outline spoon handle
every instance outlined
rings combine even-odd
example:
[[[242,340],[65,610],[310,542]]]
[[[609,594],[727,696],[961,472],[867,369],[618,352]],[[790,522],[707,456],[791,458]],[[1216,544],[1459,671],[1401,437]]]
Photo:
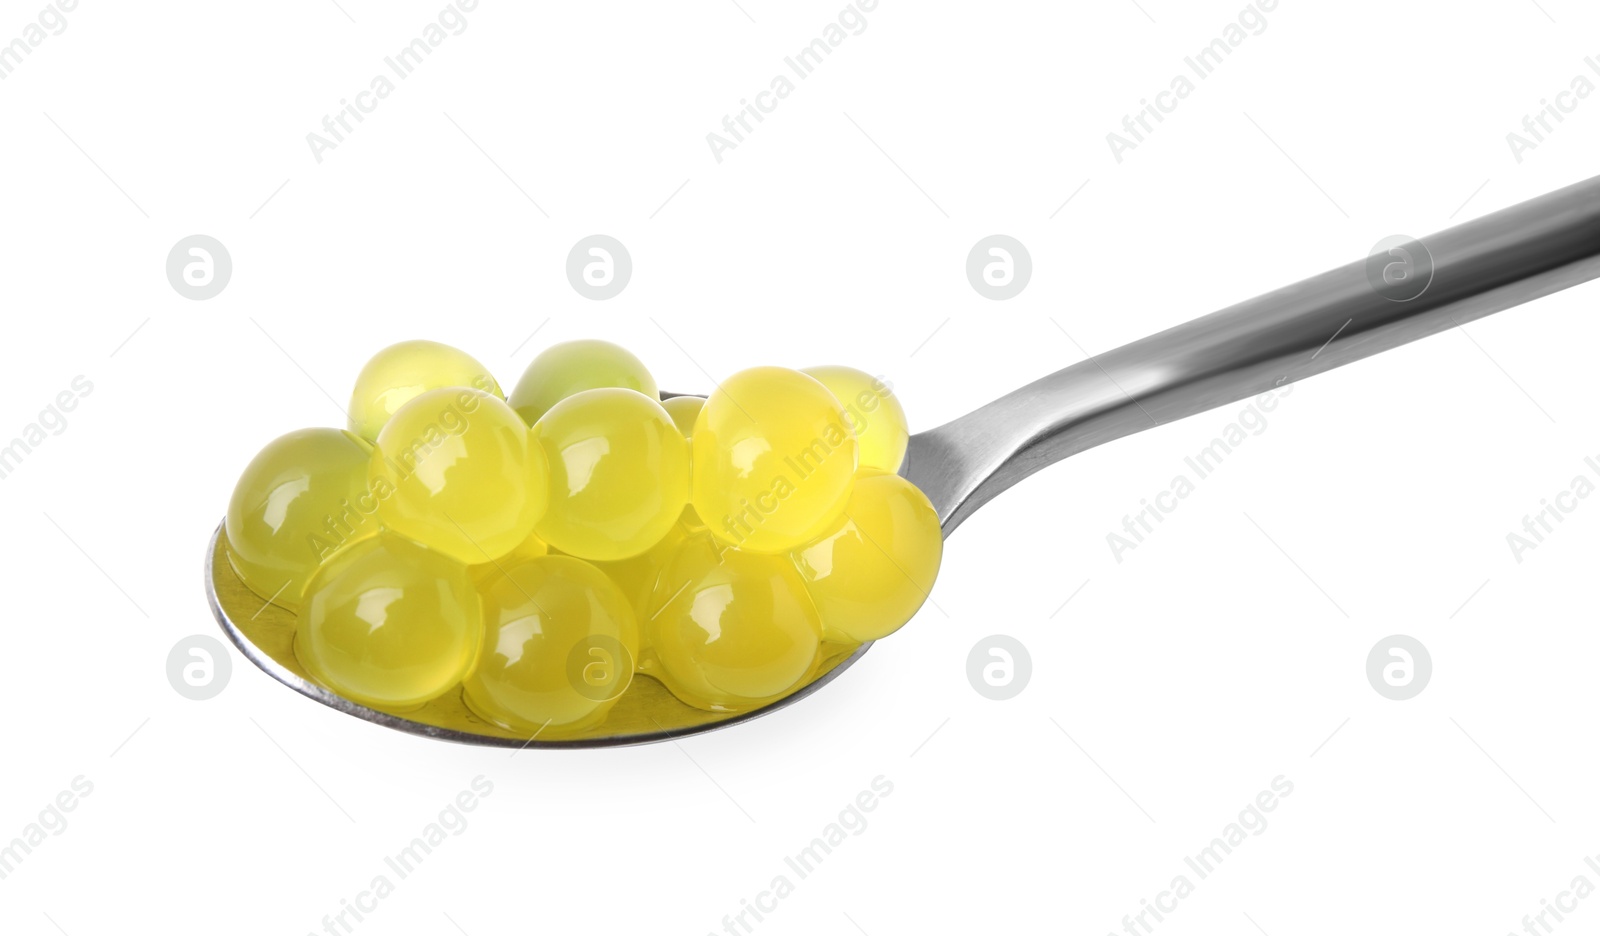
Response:
[[[1353,263],[1161,332],[1053,373],[945,425],[912,437],[903,474],[920,487],[936,507],[946,536],[978,507],[1025,477],[1057,461],[1109,441],[1243,399],[1600,277],[1600,178],[1594,178]]]

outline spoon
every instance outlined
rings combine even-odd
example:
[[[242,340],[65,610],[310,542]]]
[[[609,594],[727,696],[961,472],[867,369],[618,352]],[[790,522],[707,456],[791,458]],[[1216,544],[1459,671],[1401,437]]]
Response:
[[[1057,461],[1112,440],[1238,401],[1600,277],[1600,177],[1543,196],[1419,240],[1391,238],[1369,257],[1121,347],[1044,377],[939,428],[913,435],[900,473],[924,492],[937,511],[945,537],[978,508],[1020,480]],[[222,552],[220,524],[206,556],[207,598],[222,629],[247,659],[286,686],[341,712],[405,732],[461,743],[518,748],[579,748],[616,746],[672,740],[740,723],[808,697],[858,661],[872,644],[831,649],[817,679],[761,709],[735,714],[707,712],[682,704],[651,678],[636,678],[593,736],[556,740],[523,737],[481,720],[467,709],[458,690],[405,714],[382,711],[340,697],[310,679],[291,650],[295,615],[254,595],[235,575]]]

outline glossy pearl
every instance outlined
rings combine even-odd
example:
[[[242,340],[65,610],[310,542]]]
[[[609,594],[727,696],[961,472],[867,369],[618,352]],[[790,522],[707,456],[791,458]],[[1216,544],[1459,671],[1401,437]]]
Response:
[[[659,399],[659,392],[654,378],[638,358],[620,346],[600,340],[575,340],[551,346],[535,358],[511,393],[508,402],[530,427],[560,401],[583,391],[602,388],[620,388],[634,390],[654,400]]]
[[[705,403],[705,399],[697,396],[680,396],[662,401],[662,405],[686,439],[692,437],[694,424]]]
[[[659,402],[632,390],[608,388],[584,391],[559,402],[535,425],[532,433],[548,462],[550,481],[549,507],[537,527],[539,537],[561,552],[587,559],[611,561],[641,554],[663,538],[681,516],[689,496],[689,446]]]
[[[669,570],[667,576],[687,582],[646,626],[646,642],[660,669],[652,670],[680,700],[697,707],[714,710],[738,710],[756,707],[799,687],[813,675],[819,658],[821,623],[801,579],[787,558],[713,546],[709,537],[692,537],[673,559],[679,568]]]
[[[401,407],[424,392],[451,387],[471,387],[498,397],[503,397],[500,387],[486,367],[466,352],[432,341],[415,340],[398,343],[380,351],[364,366],[357,379],[349,408],[349,422],[351,431],[370,441],[376,441],[382,428]]]
[[[333,429],[308,429],[289,433],[273,441],[254,458],[239,479],[229,502],[225,523],[228,559],[242,580],[256,595],[291,610],[298,606],[305,583],[320,562],[345,542],[377,532],[376,503],[368,497],[367,474],[372,448],[351,433]]]
[[[532,442],[527,428],[506,403],[481,391],[453,388],[426,392],[402,407],[382,430],[369,474],[373,490],[379,501],[379,516],[386,527],[468,565],[475,565],[500,559],[527,539],[544,513],[548,498],[548,469],[542,450]]]
[[[416,707],[447,692],[464,678],[476,661],[484,632],[479,601],[465,565],[403,538],[384,533],[350,545],[320,567],[309,583],[295,633],[296,656],[315,679],[344,696],[367,705],[395,708]]]
[[[744,370],[727,379],[710,395],[697,419],[691,444],[694,468],[692,503],[712,534],[729,545],[756,552],[775,553],[794,548],[822,534],[838,519],[847,501],[857,465],[857,441],[836,398],[819,381],[797,371],[772,366]]]
[[[597,723],[630,684],[638,651],[638,631],[632,608],[614,584],[587,562],[564,556],[548,556],[520,561],[483,589],[485,636],[482,660],[465,683],[465,696],[474,713],[512,730],[553,735]]]
[[[941,562],[942,539],[938,515],[921,491],[898,475],[869,471],[859,474],[844,516],[834,529],[818,540],[794,550],[792,556],[818,611],[828,639],[856,644],[888,636],[909,621],[928,598]]]
[[[909,434],[906,416],[900,402],[886,382],[865,372],[847,367],[831,365],[807,368],[802,371],[816,379],[829,389],[844,410],[859,443],[858,467],[896,473],[900,470],[909,443]]]

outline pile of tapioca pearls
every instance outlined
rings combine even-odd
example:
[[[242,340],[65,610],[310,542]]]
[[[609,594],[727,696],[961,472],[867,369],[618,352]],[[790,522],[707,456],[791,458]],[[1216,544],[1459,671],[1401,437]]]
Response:
[[[938,571],[942,542],[937,514],[919,490],[897,475],[908,441],[904,411],[884,381],[847,367],[751,368],[728,377],[707,397],[660,398],[655,379],[632,353],[604,341],[573,341],[548,348],[533,361],[508,399],[483,365],[458,349],[414,340],[383,349],[360,372],[349,408],[349,430],[306,429],[273,440],[247,467],[231,499],[225,525],[227,555],[235,572],[256,595],[297,613],[294,651],[307,673],[334,692],[365,705],[403,712],[461,687],[473,713],[506,729],[551,737],[597,727],[637,672],[658,679],[686,704],[721,712],[757,708],[811,681],[829,648],[881,638],[901,627],[922,605]]]

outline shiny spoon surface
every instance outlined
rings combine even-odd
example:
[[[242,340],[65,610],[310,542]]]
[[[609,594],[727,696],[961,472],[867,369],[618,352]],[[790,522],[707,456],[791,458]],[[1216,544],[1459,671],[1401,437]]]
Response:
[[[997,494],[1047,465],[1106,442],[1241,400],[1600,277],[1600,182],[1597,178],[1548,194],[1183,324],[1058,371],[940,427],[912,436],[901,474],[921,488],[937,510],[945,536]],[[872,644],[828,649],[819,678],[761,709],[736,714],[705,712],[680,703],[653,679],[638,676],[619,700],[597,736],[557,740],[524,737],[480,720],[467,709],[458,690],[412,712],[384,712],[345,699],[311,681],[292,653],[293,614],[254,595],[234,574],[222,551],[220,524],[206,555],[204,584],[218,624],[244,656],[279,682],[331,708],[388,727],[440,740],[515,748],[576,748],[618,746],[670,740],[737,724],[805,699],[858,661]]]

